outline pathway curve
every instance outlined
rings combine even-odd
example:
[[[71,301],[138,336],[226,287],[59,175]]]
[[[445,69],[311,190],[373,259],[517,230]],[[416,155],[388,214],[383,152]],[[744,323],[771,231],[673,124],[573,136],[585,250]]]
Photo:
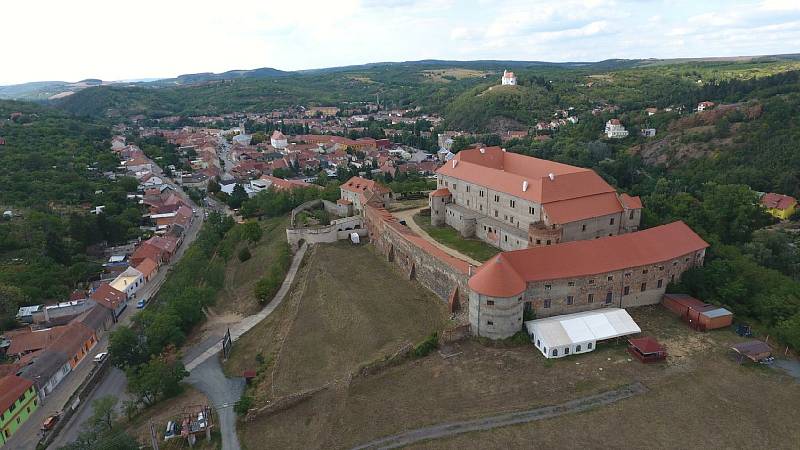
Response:
[[[419,208],[404,210],[391,213],[399,219],[405,221],[407,226],[416,233],[440,249],[452,256],[467,262],[473,266],[478,267],[484,264],[460,252],[439,242],[432,237],[425,231],[414,221],[413,216],[415,215],[423,209],[427,208],[427,205]]]
[[[282,303],[292,284],[307,249],[307,245],[304,243],[293,257],[292,263],[280,288],[271,301],[262,310],[255,314],[244,318],[234,326],[230,327],[231,338],[234,342],[261,321],[267,317]],[[221,341],[218,341],[200,354],[188,361],[185,358],[184,363],[187,371],[191,371],[208,359],[216,355],[221,351],[222,347]]]
[[[356,447],[353,449],[388,449],[401,447],[425,440],[444,438],[470,432],[483,431],[495,428],[547,419],[571,413],[580,412],[596,407],[611,404],[621,400],[645,393],[647,389],[641,382],[636,382],[621,388],[577,399],[558,405],[464,421],[447,423],[421,428],[378,439]]]
[[[233,407],[244,391],[245,384],[243,378],[227,378],[224,374],[218,356],[222,347],[220,337],[215,339],[207,339],[186,351],[184,359],[185,369],[191,373],[187,381],[207,396],[217,412],[218,424],[222,437],[222,450],[240,450],[241,448],[236,431],[236,415]],[[267,317],[280,305],[290,289],[307,249],[307,245],[303,244],[293,258],[292,263],[280,288],[269,304],[256,314],[246,317],[230,328],[231,338],[234,342],[261,321]]]

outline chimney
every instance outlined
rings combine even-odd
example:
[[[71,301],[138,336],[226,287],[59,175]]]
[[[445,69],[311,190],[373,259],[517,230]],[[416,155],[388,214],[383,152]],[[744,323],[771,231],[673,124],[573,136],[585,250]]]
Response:
[[[457,164],[458,160],[454,159],[452,161],[452,168],[455,168]]]
[[[551,181],[554,181],[555,179],[555,174],[553,173],[549,173],[548,176]]]
[[[502,152],[506,152],[506,148],[502,148],[502,150],[501,148]]]
[[[522,188],[523,192],[526,192],[528,187],[528,182],[527,180],[522,182]]]
[[[484,149],[483,147],[479,149],[480,153],[483,154],[485,153],[485,147]]]

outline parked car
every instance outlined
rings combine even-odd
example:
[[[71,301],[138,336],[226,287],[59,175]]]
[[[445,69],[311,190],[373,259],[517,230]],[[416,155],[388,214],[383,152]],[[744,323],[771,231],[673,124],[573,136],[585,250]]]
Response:
[[[44,431],[48,431],[52,429],[61,418],[61,412],[56,412],[46,418],[42,425],[41,430]]]
[[[101,352],[96,355],[93,360],[94,360],[95,363],[100,363],[104,361],[108,356],[108,352]]]
[[[144,309],[147,304],[149,300],[150,299],[144,298],[137,301],[137,309]]]

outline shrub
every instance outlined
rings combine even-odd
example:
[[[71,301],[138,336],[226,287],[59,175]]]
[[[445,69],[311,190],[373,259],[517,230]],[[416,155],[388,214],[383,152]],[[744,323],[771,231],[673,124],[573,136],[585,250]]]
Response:
[[[250,259],[251,258],[251,254],[248,248],[247,247],[243,247],[238,253],[238,258],[240,262],[244,262]]]
[[[240,399],[240,400],[236,402],[234,406],[234,410],[238,415],[243,416],[248,412],[251,407],[253,402],[252,397],[248,396],[247,394],[243,394]]]
[[[416,346],[413,351],[413,355],[416,357],[423,357],[429,354],[437,348],[438,348],[438,333],[435,332],[430,335],[423,341]]]

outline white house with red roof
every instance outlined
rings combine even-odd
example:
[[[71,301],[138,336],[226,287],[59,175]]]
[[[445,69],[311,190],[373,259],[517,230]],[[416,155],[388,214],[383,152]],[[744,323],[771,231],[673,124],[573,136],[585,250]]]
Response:
[[[616,119],[610,119],[606,124],[604,133],[608,139],[619,139],[627,137],[629,133],[622,124],[620,120],[615,118]]]
[[[517,83],[517,79],[514,73],[509,71],[504,70],[503,75],[501,79],[501,84],[504,85],[516,85]]]

